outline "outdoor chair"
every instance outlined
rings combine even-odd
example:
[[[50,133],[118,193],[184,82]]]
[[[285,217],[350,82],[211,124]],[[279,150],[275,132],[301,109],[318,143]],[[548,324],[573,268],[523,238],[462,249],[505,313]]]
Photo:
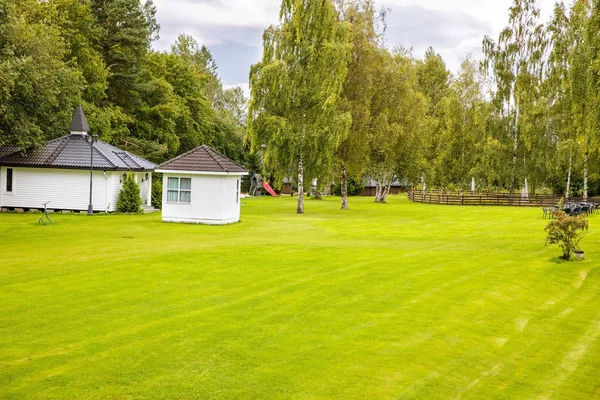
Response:
[[[543,213],[543,219],[545,219],[548,215],[548,209],[544,207],[542,207]]]

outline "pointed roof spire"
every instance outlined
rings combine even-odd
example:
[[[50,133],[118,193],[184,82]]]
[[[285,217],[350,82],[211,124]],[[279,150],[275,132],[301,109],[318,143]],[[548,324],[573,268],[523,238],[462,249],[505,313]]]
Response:
[[[70,127],[71,134],[78,134],[89,133],[90,129],[85,116],[81,105],[78,105]]]

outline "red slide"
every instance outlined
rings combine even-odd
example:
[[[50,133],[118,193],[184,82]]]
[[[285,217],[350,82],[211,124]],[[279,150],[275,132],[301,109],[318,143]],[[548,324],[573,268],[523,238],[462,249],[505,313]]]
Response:
[[[278,195],[276,193],[268,183],[268,182],[263,181],[262,184],[263,188],[272,196],[274,197],[278,197]]]

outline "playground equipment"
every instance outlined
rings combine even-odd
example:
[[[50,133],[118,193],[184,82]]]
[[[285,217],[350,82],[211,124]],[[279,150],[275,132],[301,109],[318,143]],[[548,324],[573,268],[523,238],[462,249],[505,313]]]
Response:
[[[259,174],[254,174],[251,179],[251,185],[249,193],[250,196],[260,196],[262,195],[262,191],[263,185],[262,187],[263,180],[262,176]]]
[[[278,197],[277,193],[275,192],[269,184],[269,183],[264,181],[262,182],[262,186],[271,196],[276,197]]]
[[[269,194],[274,197],[278,197],[277,193],[271,187],[268,182],[264,181],[262,176],[259,174],[254,174],[251,179],[251,185],[249,193],[250,196],[262,196],[263,194],[262,190],[264,189]]]

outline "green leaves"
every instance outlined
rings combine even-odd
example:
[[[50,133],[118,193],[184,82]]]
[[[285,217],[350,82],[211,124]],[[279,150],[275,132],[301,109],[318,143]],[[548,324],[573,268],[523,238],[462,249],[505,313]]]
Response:
[[[585,235],[589,227],[587,218],[585,214],[577,216],[569,216],[564,212],[559,210],[554,212],[554,219],[550,221],[544,229],[548,234],[546,240],[546,244],[558,244],[563,252],[562,259],[569,260],[574,250],[578,250],[578,244]]]
[[[257,150],[262,144],[266,144],[265,161],[276,170],[279,178],[293,176],[302,158],[306,167],[305,181],[331,175],[335,152],[346,135],[351,123],[351,115],[338,108],[342,87],[347,74],[347,65],[350,49],[347,24],[341,22],[331,1],[288,0],[282,2],[280,15],[281,25],[268,28],[263,37],[263,60],[252,67],[250,75],[251,100],[249,109],[248,134],[253,149]]]
[[[129,173],[123,181],[123,185],[118,197],[117,206],[118,211],[124,213],[140,213],[142,201],[140,195],[140,189],[137,183],[135,182],[133,174]]]

